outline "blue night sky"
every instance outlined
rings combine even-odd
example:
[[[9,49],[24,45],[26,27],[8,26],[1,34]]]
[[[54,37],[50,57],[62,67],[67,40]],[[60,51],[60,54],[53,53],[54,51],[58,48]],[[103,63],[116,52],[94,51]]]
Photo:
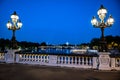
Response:
[[[46,42],[49,44],[62,44],[68,42],[72,44],[77,44],[89,42],[93,38],[98,38],[101,36],[101,32],[100,29],[93,28],[93,27],[91,24],[91,20],[93,16],[96,16],[98,19],[97,12],[99,8],[102,3],[106,9],[107,7],[108,13],[106,17],[108,18],[109,14],[113,14],[112,15],[115,20],[115,21],[114,25],[110,28],[106,28],[105,31],[105,36],[107,35],[120,36],[120,1],[118,0],[0,0],[0,38],[11,39],[12,35],[12,31],[9,31],[6,26],[7,21],[10,20],[10,17],[13,12],[16,11],[20,18],[23,24],[22,28],[16,32],[16,37],[18,41],[26,41],[37,42],[41,43],[42,42]]]

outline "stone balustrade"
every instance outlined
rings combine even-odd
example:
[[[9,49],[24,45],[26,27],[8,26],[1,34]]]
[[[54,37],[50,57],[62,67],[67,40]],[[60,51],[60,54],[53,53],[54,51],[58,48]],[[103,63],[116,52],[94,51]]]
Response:
[[[16,62],[19,63],[33,64],[44,64],[49,62],[49,56],[44,54],[34,54],[28,53],[30,54],[16,54]]]
[[[98,56],[94,55],[96,56],[90,55],[85,55],[81,54],[83,55],[77,54],[78,55],[73,55],[67,54],[69,55],[59,54],[54,55],[56,54],[52,55],[53,54],[41,54],[27,53],[17,53],[16,56],[16,63],[32,64],[46,65],[55,66],[59,66],[63,67],[61,66],[68,67],[72,67],[87,68],[97,68],[96,64],[98,63],[96,62],[98,58]],[[96,61],[93,61],[94,60]]]
[[[57,64],[60,66],[75,67],[86,68],[92,68],[93,66],[93,57],[87,56],[66,56],[58,55],[57,60]]]
[[[15,54],[15,51],[8,51],[7,53],[3,52],[0,52],[0,62],[4,62],[9,63],[7,62],[15,63],[30,64],[42,65],[51,66],[69,67],[82,68],[89,68],[93,69],[106,70],[120,70],[120,54],[116,55],[117,54],[110,54],[103,52],[101,53],[100,51],[98,55],[96,54],[97,55],[91,54],[55,54],[39,53],[30,53],[16,52]],[[11,54],[13,55],[10,55]]]
[[[110,57],[111,61],[110,65],[111,69],[116,70],[120,70],[120,55],[118,54],[111,54]]]

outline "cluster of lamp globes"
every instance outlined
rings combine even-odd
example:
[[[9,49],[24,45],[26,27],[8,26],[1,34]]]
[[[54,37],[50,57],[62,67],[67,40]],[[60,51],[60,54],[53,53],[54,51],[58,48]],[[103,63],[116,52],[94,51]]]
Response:
[[[107,12],[107,9],[102,6],[104,5],[101,5],[101,6],[97,13],[101,21],[98,21],[94,15],[91,21],[92,25],[95,27],[102,27],[103,28],[112,26],[114,22],[114,20],[111,14],[105,23],[104,20],[106,16]]]
[[[12,22],[8,21],[6,25],[9,30],[17,30],[21,28],[22,27],[22,23],[19,19],[19,17],[15,11],[11,16]]]

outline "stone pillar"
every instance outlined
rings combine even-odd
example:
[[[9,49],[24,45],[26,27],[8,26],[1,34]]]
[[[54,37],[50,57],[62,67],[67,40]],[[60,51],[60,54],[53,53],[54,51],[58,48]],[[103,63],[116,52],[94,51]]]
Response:
[[[92,63],[93,69],[98,69],[98,64],[99,66],[98,59],[97,57],[93,57],[90,59],[91,63],[90,61],[91,65]],[[92,60],[91,61],[91,59],[92,59]]]
[[[19,63],[20,59],[20,54],[16,54],[16,62]]]
[[[111,58],[111,69],[115,69],[115,58]]]
[[[49,65],[53,66],[57,66],[57,55],[49,55]]]
[[[109,54],[111,53],[107,52],[99,52],[99,70],[111,70],[110,65],[110,58]]]
[[[15,50],[11,49],[12,50],[7,50],[7,53],[5,55],[5,62],[8,63],[15,63],[16,61],[16,59],[15,52],[19,50]]]

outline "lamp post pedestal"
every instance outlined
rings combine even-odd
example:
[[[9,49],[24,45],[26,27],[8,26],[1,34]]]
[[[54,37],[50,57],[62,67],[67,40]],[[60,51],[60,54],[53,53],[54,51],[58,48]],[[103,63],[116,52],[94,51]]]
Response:
[[[8,52],[5,54],[5,59],[6,63],[15,63],[16,59],[15,54],[15,52],[19,51],[15,49],[11,49],[6,51]]]
[[[107,52],[99,52],[99,65],[98,69],[101,70],[111,70],[110,65],[110,58],[109,54],[111,53]]]

